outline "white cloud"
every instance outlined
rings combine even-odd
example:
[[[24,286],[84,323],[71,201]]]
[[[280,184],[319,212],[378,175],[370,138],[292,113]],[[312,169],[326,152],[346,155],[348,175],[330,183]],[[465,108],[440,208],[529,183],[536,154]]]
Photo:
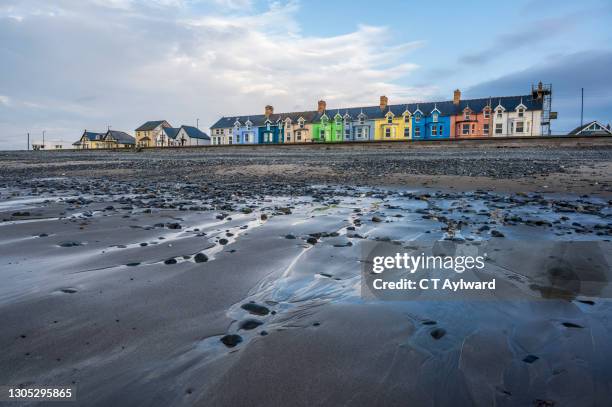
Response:
[[[156,0],[154,9],[136,0],[114,0],[102,7],[99,1],[73,3],[66,0],[58,2],[59,6],[45,9],[45,2],[33,0],[19,3],[19,10],[11,10],[27,17],[18,25],[0,26],[0,38],[6,29],[14,41],[29,39],[18,46],[5,47],[4,40],[0,39],[0,55],[11,71],[0,79],[0,88],[35,107],[3,119],[0,115],[0,127],[19,129],[56,125],[57,129],[73,127],[76,138],[82,129],[104,128],[109,124],[129,131],[147,120],[166,118],[174,125],[194,123],[198,117],[202,127],[209,127],[220,115],[261,114],[266,104],[273,104],[276,110],[315,110],[318,98],[325,98],[331,108],[363,104],[376,106],[379,95],[386,94],[392,103],[423,100],[436,92],[435,88],[415,88],[402,84],[418,67],[407,59],[410,52],[423,44],[419,41],[398,44],[384,27],[360,26],[354,32],[328,37],[303,34],[298,17],[299,3],[273,3],[266,11],[252,12],[250,0],[207,0],[225,6],[213,8],[214,13],[196,14],[191,0]],[[242,8],[242,13],[223,12],[233,8]],[[22,81],[27,81],[28,86],[16,86]],[[6,137],[7,131],[0,131],[0,137]]]
[[[0,95],[0,105],[9,106],[10,104],[10,99],[9,97],[4,95]]]

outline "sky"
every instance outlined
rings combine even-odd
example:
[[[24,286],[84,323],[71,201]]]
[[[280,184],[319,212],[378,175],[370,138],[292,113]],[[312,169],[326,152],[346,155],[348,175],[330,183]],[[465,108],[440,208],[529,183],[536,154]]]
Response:
[[[553,110],[560,114],[552,126],[553,133],[566,133],[580,124],[581,88],[585,91],[584,120],[612,121],[612,1],[608,0],[516,0],[509,2],[439,0],[427,3],[410,1],[233,0],[0,0],[0,149],[25,149],[27,132],[32,140],[39,140],[44,129],[47,140],[77,141],[84,130],[101,132],[109,128],[130,133],[147,120],[167,120],[174,126],[197,125],[206,131],[219,117],[243,114],[263,114],[265,104],[273,105],[276,112],[314,110],[319,99],[326,99],[328,108],[378,104],[379,95],[387,95],[391,104],[451,100],[453,89],[461,88],[464,98],[528,94],[537,81],[553,84]]]

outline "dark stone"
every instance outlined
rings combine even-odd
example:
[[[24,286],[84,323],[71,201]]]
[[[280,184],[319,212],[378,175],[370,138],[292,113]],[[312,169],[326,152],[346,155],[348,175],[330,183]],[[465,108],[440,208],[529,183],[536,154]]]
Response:
[[[265,316],[266,315],[270,312],[268,308],[264,306],[254,303],[248,303],[241,305],[241,308],[247,311],[252,314],[261,316]]]
[[[380,217],[376,216],[373,216],[371,220],[373,222],[374,222],[378,223],[383,221]]]
[[[175,258],[171,258],[166,260],[165,259],[164,264],[168,265],[172,265],[177,263],[177,260]]]
[[[574,323],[568,322],[563,322],[562,325],[568,328],[583,328],[583,326]]]
[[[232,348],[242,342],[242,337],[238,335],[232,334],[231,335],[227,335],[223,336],[220,340],[224,345],[230,348]]]
[[[248,319],[243,321],[240,323],[240,329],[245,330],[250,330],[254,329],[263,324],[263,322],[258,320],[252,319]]]
[[[30,212],[26,211],[20,211],[12,213],[12,216],[17,217],[25,217],[30,216]]]
[[[308,243],[314,245],[318,242],[318,239],[314,237],[310,237],[306,240],[307,242]]]
[[[166,226],[169,229],[180,229],[183,227],[178,223],[167,223]]]
[[[208,257],[203,253],[197,253],[194,257],[194,261],[197,263],[207,262],[208,261]]]
[[[506,236],[502,233],[496,230],[492,230],[491,232],[491,236],[493,237],[497,237],[501,238]]]
[[[73,288],[63,288],[65,289],[61,289],[61,292],[65,293],[72,294],[77,292],[77,290]]]
[[[539,359],[539,357],[529,354],[531,355],[527,355],[522,361],[529,364],[533,363]]]
[[[132,263],[127,263],[126,266],[132,267],[140,265],[140,262],[130,262]]]
[[[58,246],[63,247],[72,247],[81,246],[81,244],[80,242],[72,241],[66,241],[58,244]]]
[[[284,237],[287,239],[296,239],[296,237],[292,234],[288,234]]]
[[[225,238],[221,238],[220,240],[219,238],[219,243],[222,245],[226,245],[229,241],[226,239]]]
[[[446,332],[444,329],[440,328],[436,328],[430,332],[431,337],[437,340],[443,337],[446,333]]]

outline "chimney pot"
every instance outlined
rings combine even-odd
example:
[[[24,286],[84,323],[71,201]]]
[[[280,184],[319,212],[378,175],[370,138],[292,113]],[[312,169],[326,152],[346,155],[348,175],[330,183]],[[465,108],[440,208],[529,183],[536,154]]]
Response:
[[[380,96],[380,109],[383,110],[387,107],[388,103],[388,99],[387,97],[383,95],[384,96]]]
[[[266,105],[265,108],[265,116],[268,117],[273,114],[274,108],[273,110],[273,106],[269,105]]]
[[[459,104],[461,100],[461,91],[458,89],[457,88],[454,92],[453,103],[455,105],[459,105]]]
[[[319,100],[318,103],[318,108],[317,110],[319,114],[322,114],[326,109],[326,101],[322,100]]]

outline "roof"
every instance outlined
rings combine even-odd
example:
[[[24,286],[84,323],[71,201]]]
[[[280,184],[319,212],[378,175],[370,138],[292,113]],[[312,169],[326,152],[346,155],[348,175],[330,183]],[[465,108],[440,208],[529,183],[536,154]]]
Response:
[[[597,121],[592,121],[588,123],[578,127],[571,131],[568,135],[578,135],[583,133],[588,134],[593,134],[612,135],[612,131],[607,128],[602,124]]]
[[[196,127],[183,125],[181,127],[190,138],[209,140],[210,140],[210,137],[205,133]]]
[[[167,137],[171,138],[172,139],[176,139],[177,136],[180,130],[180,128],[165,127],[167,128],[163,128],[163,130]]]
[[[90,132],[84,131],[83,136],[82,134],[81,139],[84,137],[91,141],[96,141],[100,140],[104,137],[105,133]]]
[[[146,122],[135,130],[136,131],[148,131],[153,130],[159,126],[164,124],[167,125],[163,127],[171,127],[166,120],[158,120],[156,121],[148,121]]]
[[[535,99],[530,95],[514,96],[495,97],[461,100],[457,106],[451,101],[400,104],[388,105],[385,109],[381,109],[379,105],[373,106],[328,109],[322,113],[315,111],[293,112],[270,115],[270,122],[275,123],[278,118],[285,119],[289,117],[294,123],[301,116],[308,122],[318,122],[325,113],[330,120],[338,113],[342,116],[348,114],[353,120],[363,113],[369,119],[382,119],[390,110],[396,117],[408,111],[412,114],[418,110],[425,115],[430,115],[436,108],[442,116],[460,115],[466,107],[477,112],[481,111],[488,106],[493,109],[500,105],[506,110],[514,110],[522,103],[529,110],[542,110],[544,101]],[[254,126],[262,126],[266,119],[266,115],[246,115],[242,116],[223,117],[210,127],[211,129],[232,127],[237,120],[244,124],[249,119]]]
[[[111,139],[117,141],[117,143],[122,144],[135,144],[135,138],[125,132],[113,130],[108,130],[104,137],[105,140],[110,138]]]

